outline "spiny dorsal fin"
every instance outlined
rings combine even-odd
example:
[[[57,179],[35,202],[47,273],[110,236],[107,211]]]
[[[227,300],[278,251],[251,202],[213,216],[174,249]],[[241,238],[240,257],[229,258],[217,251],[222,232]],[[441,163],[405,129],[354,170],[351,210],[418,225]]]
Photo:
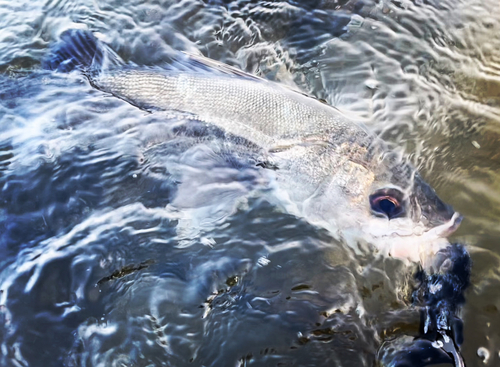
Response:
[[[99,71],[111,65],[116,66],[125,64],[121,58],[109,47],[94,36],[92,32],[86,30],[76,29],[70,29],[63,32],[60,36],[60,41],[53,45],[49,54],[43,62],[43,68],[63,72],[70,72],[73,70],[78,70],[87,71],[92,70]]]

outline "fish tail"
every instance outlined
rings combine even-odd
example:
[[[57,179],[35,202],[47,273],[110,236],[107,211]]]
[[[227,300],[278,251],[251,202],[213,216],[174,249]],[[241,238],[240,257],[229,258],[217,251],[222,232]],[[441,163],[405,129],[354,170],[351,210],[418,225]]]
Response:
[[[42,66],[46,69],[62,72],[70,72],[74,70],[89,71],[99,71],[107,64],[121,64],[124,62],[111,49],[100,41],[89,31],[77,29],[70,29],[63,32],[60,36],[60,41],[51,47],[51,51],[44,61]]]

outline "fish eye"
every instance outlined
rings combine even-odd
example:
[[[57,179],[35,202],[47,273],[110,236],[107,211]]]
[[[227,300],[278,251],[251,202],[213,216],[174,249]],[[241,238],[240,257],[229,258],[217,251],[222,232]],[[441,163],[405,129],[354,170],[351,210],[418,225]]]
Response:
[[[378,190],[369,197],[370,204],[372,212],[376,215],[385,217],[389,219],[400,217],[404,214],[405,210],[404,205],[404,195],[399,190],[390,188],[392,189],[384,189]]]

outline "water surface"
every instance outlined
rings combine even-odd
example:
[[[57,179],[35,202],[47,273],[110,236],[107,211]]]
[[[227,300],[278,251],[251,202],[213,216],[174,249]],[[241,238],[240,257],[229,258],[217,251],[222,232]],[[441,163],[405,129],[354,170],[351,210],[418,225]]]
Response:
[[[497,0],[398,1],[195,1],[21,1],[0,1],[0,319],[1,365],[11,366],[372,366],[380,343],[396,336],[418,334],[419,313],[412,305],[413,270],[397,259],[378,259],[362,247],[357,253],[328,233],[284,212],[273,200],[265,178],[253,163],[258,157],[235,142],[220,140],[221,131],[177,116],[147,113],[93,89],[78,73],[64,75],[42,70],[41,62],[58,35],[68,28],[90,29],[127,60],[144,65],[160,65],[176,50],[203,54],[268,79],[292,86],[334,105],[363,122],[407,154],[440,196],[467,218],[452,239],[466,244],[474,261],[472,282],[462,314],[465,340],[462,350],[468,366],[496,366],[500,361],[499,221],[500,215],[500,5]]]

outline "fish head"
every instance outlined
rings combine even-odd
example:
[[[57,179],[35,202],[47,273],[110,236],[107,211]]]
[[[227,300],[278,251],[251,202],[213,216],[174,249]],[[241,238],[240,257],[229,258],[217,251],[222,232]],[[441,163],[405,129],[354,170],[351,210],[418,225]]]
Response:
[[[456,230],[464,218],[450,206],[442,201],[431,186],[426,182],[422,178],[412,165],[393,157],[381,161],[380,166],[374,168],[374,178],[370,185],[366,185],[367,189],[365,196],[364,207],[366,222],[361,231],[369,236],[377,247],[385,249],[393,256],[418,261],[422,260],[449,243],[444,239]]]
[[[391,182],[375,182],[368,196],[367,205],[374,223],[378,224],[374,227],[387,228],[392,228],[392,231],[379,235],[397,235],[401,236],[416,235],[434,235],[438,237],[445,237],[454,232],[458,227],[463,218],[452,207],[441,200],[436,193],[416,172],[413,181],[405,185],[396,185]]]
[[[280,179],[281,185],[287,191],[292,202],[299,203],[299,213],[311,222],[326,228],[342,237],[346,242],[356,247],[359,242],[369,243],[378,249],[395,257],[423,262],[422,253],[433,254],[448,244],[446,237],[458,228],[462,218],[452,207],[443,202],[429,184],[424,181],[413,166],[379,140],[371,142],[355,136],[351,141],[328,145],[312,144],[294,146],[273,156],[279,160],[282,153],[284,157],[278,164],[277,175],[290,175]]]
[[[322,213],[319,221],[330,223],[330,228],[338,233],[349,243],[367,242],[391,256],[420,262],[429,261],[430,256],[449,244],[445,238],[457,229],[462,219],[461,215],[453,210],[451,206],[443,202],[429,184],[424,181],[415,168],[393,152],[388,150],[378,151],[377,155],[365,148],[351,145],[349,151],[335,152],[336,156],[348,157],[331,169],[327,182],[323,189],[316,191],[317,196],[308,209],[308,214]]]
[[[458,227],[462,221],[463,217],[450,206],[442,201],[437,195],[433,188],[421,178],[416,172],[413,178],[412,190],[410,193],[410,199],[411,203],[409,206],[410,213],[409,214],[413,221],[421,223],[429,235],[433,234],[438,236],[445,237],[453,233]]]

